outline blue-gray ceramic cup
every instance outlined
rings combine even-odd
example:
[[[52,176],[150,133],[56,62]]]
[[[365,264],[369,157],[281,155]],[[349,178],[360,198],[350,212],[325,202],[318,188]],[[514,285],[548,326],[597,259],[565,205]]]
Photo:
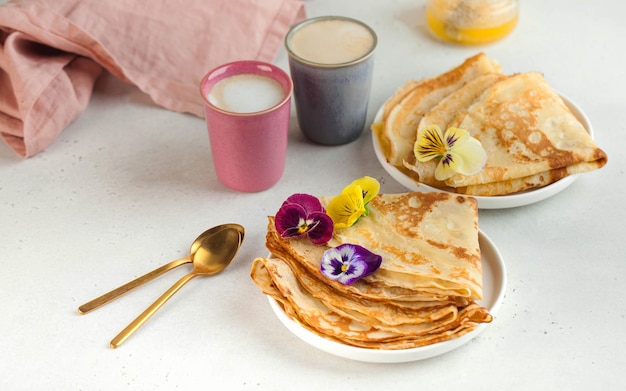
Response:
[[[374,54],[377,44],[377,36],[371,28],[362,22],[349,18],[337,16],[325,16],[308,19],[293,26],[285,37],[285,45],[289,58],[289,67],[294,86],[294,99],[299,126],[305,136],[316,143],[327,145],[340,145],[355,141],[362,133],[366,124],[374,61]]]

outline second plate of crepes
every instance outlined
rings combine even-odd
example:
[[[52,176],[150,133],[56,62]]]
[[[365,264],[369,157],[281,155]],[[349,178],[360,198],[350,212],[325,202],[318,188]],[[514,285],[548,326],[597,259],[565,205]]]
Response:
[[[579,175],[570,175],[546,186],[532,189],[508,195],[488,196],[472,196],[478,200],[478,205],[480,209],[501,209],[522,206],[538,202],[555,195],[564,190],[573,183],[577,179]],[[409,190],[425,192],[441,191],[448,192],[445,190],[439,189],[416,181],[388,162],[381,147],[380,141],[374,132],[372,132],[372,138],[374,150],[377,158],[385,170],[398,182]],[[593,138],[593,130],[590,122],[588,118],[578,105],[564,95],[559,94],[566,105],[591,136]],[[381,121],[383,108],[381,107],[375,116],[374,123]]]

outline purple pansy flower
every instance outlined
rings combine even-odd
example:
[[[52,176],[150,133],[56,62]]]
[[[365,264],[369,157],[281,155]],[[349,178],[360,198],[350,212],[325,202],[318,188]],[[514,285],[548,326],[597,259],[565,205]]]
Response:
[[[323,254],[320,269],[324,275],[345,285],[349,285],[360,279],[369,275],[376,271],[380,266],[382,262],[382,257],[371,252],[362,246],[351,244],[343,244],[330,249]]]
[[[333,221],[327,214],[319,199],[311,195],[298,193],[291,196],[285,200],[275,217],[275,227],[282,238],[296,238],[308,236],[313,244],[326,244],[331,238],[333,233],[334,225]]]

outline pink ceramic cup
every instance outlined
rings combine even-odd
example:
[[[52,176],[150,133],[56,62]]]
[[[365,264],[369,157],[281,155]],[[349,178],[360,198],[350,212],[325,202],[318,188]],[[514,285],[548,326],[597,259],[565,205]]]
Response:
[[[219,180],[229,188],[244,192],[256,192],[265,190],[277,183],[283,173],[285,164],[290,116],[290,108],[293,85],[290,77],[281,69],[271,64],[255,61],[238,61],[222,65],[210,72],[201,80],[200,93],[205,103],[206,121],[214,165]]]

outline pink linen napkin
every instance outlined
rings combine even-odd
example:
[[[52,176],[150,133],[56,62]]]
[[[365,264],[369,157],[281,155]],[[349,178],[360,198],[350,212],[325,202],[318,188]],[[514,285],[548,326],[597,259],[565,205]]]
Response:
[[[156,104],[171,110],[204,117],[202,101],[199,96],[199,83],[206,72],[225,62],[248,59],[272,62],[289,27],[305,17],[303,2],[295,0],[37,0],[14,0],[0,6],[0,134],[9,147],[22,157],[30,157],[47,147],[87,106],[96,80],[104,68],[120,79],[133,84],[150,96]]]

